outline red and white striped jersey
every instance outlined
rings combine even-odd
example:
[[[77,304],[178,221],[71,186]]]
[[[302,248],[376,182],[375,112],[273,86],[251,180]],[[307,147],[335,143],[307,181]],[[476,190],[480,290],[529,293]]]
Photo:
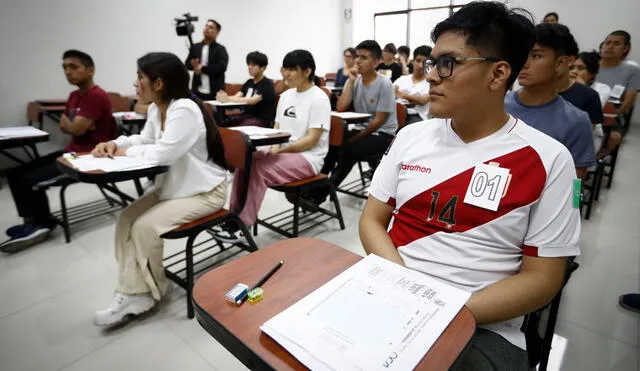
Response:
[[[573,183],[576,178],[575,168],[570,153],[562,144],[511,116],[502,128],[488,137],[469,143],[462,141],[452,129],[450,120],[436,119],[413,124],[401,130],[375,172],[369,192],[371,196],[394,207],[393,217],[388,231],[406,266],[473,293],[477,292],[498,281],[518,273],[523,255],[547,257],[579,256],[580,215],[578,209],[573,207]],[[476,167],[481,164],[496,165],[510,172],[496,212],[463,202]],[[525,349],[524,335],[519,331],[522,317],[505,322],[482,327],[498,333],[514,344]],[[487,178],[473,184],[481,190],[493,191]]]

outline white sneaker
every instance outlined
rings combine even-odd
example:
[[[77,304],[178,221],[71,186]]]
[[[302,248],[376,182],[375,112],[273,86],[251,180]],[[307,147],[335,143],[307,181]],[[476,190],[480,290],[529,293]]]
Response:
[[[148,311],[156,305],[156,302],[150,294],[134,295],[130,295],[116,292],[113,297],[111,302],[109,308],[97,311],[94,316],[94,324],[97,326],[110,326],[121,323],[127,320],[131,317],[139,315]]]

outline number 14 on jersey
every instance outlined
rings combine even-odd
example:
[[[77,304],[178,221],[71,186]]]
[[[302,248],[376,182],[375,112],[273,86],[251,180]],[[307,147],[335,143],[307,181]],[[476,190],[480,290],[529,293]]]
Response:
[[[483,164],[478,164],[475,168],[466,192],[464,203],[474,205],[488,210],[497,211],[499,206],[500,201],[510,180],[509,169],[501,168],[498,166]]]

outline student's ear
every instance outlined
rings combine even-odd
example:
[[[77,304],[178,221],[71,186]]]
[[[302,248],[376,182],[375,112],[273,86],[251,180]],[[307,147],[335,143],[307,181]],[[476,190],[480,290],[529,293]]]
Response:
[[[503,89],[504,86],[506,86],[508,78],[510,77],[512,71],[511,67],[509,63],[505,61],[500,61],[495,63],[493,70],[492,68],[491,79],[489,85],[490,90],[496,90]]]
[[[311,68],[306,68],[303,72],[306,79],[308,80],[311,74]]]
[[[164,84],[162,80],[162,79],[159,78],[155,80],[152,85],[154,91],[157,92],[161,91],[163,88]]]
[[[95,67],[93,66],[89,67],[87,67],[87,71],[90,76],[93,77],[95,72]]]

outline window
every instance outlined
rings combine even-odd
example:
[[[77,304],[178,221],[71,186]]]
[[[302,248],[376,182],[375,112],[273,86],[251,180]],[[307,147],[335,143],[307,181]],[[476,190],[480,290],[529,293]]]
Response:
[[[396,14],[376,15],[374,18],[374,39],[383,47],[388,43],[394,43],[397,47],[401,45],[406,45],[407,41],[407,13],[402,13],[400,14]]]
[[[409,0],[406,9],[399,9],[397,4],[405,2],[388,2],[384,12],[376,12],[374,15],[374,38],[383,48],[386,43],[393,42],[396,46],[407,45],[412,50],[421,45],[432,45],[430,38],[431,32],[436,25],[465,4],[470,0]],[[382,5],[377,1],[377,5]],[[376,7],[380,10],[380,6]]]

